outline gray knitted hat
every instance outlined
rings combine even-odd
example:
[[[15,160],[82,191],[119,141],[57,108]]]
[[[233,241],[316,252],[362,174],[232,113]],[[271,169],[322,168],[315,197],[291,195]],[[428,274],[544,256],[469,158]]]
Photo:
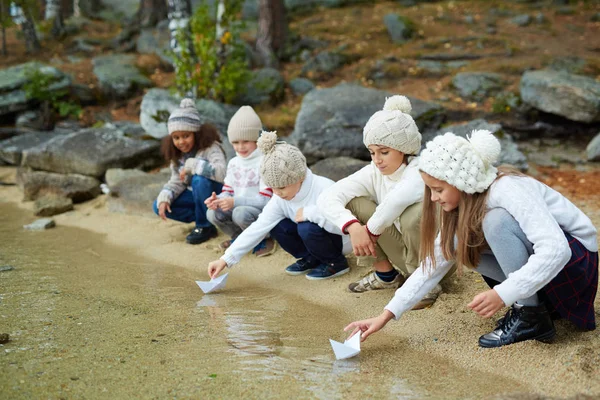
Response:
[[[276,132],[267,132],[263,131],[257,143],[259,148],[264,154],[260,169],[260,175],[266,185],[272,188],[280,188],[297,183],[305,177],[307,166],[305,157],[297,147],[277,140]]]
[[[421,145],[421,135],[415,122],[409,114],[412,109],[410,101],[406,96],[395,95],[387,99],[382,110],[375,113],[368,121],[363,130],[363,141],[366,147],[370,145],[380,145],[388,147],[409,155],[415,155],[419,152]]]
[[[260,118],[251,106],[242,106],[232,117],[229,123],[227,131],[228,138],[230,142],[239,141],[257,141],[262,128],[262,124]]]
[[[199,131],[202,124],[200,119],[200,115],[193,100],[185,97],[180,103],[180,107],[172,112],[169,117],[167,124],[169,135],[177,131],[186,131],[195,132]]]

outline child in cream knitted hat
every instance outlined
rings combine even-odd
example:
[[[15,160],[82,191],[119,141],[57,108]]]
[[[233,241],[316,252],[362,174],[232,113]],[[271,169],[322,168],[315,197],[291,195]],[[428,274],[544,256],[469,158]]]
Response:
[[[325,220],[316,205],[317,197],[334,183],[330,179],[313,174],[307,167],[305,158],[297,147],[277,140],[276,132],[263,132],[258,141],[258,147],[264,154],[260,169],[261,176],[266,185],[273,189],[274,196],[266,205],[256,221],[240,234],[220,259],[209,263],[208,272],[211,278],[216,277],[226,266],[231,267],[240,261],[242,257],[269,234],[278,241],[282,248],[299,260],[286,268],[286,272],[291,275],[307,274],[307,279],[316,280],[332,278],[346,273],[350,270],[345,255],[351,250],[350,243],[337,227]]]
[[[154,211],[164,220],[168,218],[187,223],[195,221],[195,227],[186,238],[188,244],[200,244],[217,235],[217,229],[207,220],[205,200],[212,192],[221,190],[226,168],[225,154],[221,146],[220,136],[216,128],[209,124],[203,124],[193,99],[182,99],[180,107],[174,110],[169,117],[167,124],[169,135],[163,139],[161,150],[166,160],[170,163],[171,177],[159,194],[153,206]]]
[[[257,147],[257,143],[262,127],[261,120],[252,107],[243,105],[234,115],[229,122],[227,133],[228,138],[236,152],[236,156],[229,161],[222,191],[220,194],[213,193],[205,202],[208,208],[207,217],[209,221],[231,238],[224,241],[219,246],[225,251],[244,229],[254,222],[272,196],[273,192],[260,178],[260,167],[263,156],[261,151]],[[252,252],[259,257],[270,255],[276,250],[276,244],[270,237],[260,242]]]
[[[412,108],[409,98],[397,95],[386,100],[383,109],[375,113],[366,123],[363,133],[363,141],[371,156],[371,164],[336,183],[319,198],[318,205],[328,220],[350,236],[355,256],[374,256],[373,271],[361,279],[349,285],[349,290],[355,292],[383,289],[395,289],[418,268],[419,262],[421,203],[424,187],[419,171],[417,154],[421,146],[421,135],[417,126],[410,114]],[[415,309],[432,305],[441,289],[437,286]]]
[[[489,131],[479,130],[464,138],[448,133],[431,140],[421,154],[419,167],[426,186],[424,199],[421,250],[422,264],[396,293],[380,316],[348,325],[346,329],[361,330],[363,339],[380,329],[392,318],[397,319],[433,287],[455,263],[475,270],[484,276],[491,288],[476,295],[467,306],[482,317],[490,318],[507,305],[511,307],[493,331],[478,338],[480,347],[498,347],[526,340],[550,340],[556,335],[550,312],[554,311],[580,328],[590,330],[595,328],[594,299],[596,295],[598,276],[598,252],[597,231],[588,217],[562,195],[544,184],[507,166],[494,167],[500,156],[500,143]],[[544,293],[546,301],[539,297],[538,293]]]

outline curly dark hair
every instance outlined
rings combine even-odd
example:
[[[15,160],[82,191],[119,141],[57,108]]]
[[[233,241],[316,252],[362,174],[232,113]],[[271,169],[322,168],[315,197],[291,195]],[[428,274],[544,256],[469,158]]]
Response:
[[[222,143],[222,140],[216,127],[210,124],[204,123],[198,131],[194,132],[194,146],[192,150],[194,153],[198,151],[212,146],[215,142]],[[176,162],[181,157],[182,153],[174,144],[170,134],[162,139],[161,146],[161,153],[167,162]]]

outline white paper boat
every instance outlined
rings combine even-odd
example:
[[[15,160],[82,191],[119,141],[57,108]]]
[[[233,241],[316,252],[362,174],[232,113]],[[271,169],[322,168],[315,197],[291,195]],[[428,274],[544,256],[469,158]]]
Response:
[[[333,350],[337,360],[347,359],[355,356],[360,353],[360,341],[361,333],[357,331],[357,333],[347,340],[342,343],[329,339]]]
[[[222,288],[224,287],[227,279],[228,274],[227,273],[219,277],[212,279],[208,282],[204,281],[196,281],[197,284],[205,294],[209,293]]]

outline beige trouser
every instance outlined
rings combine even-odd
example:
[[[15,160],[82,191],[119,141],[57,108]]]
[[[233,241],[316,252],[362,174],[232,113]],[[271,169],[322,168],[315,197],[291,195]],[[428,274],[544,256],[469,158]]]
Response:
[[[376,245],[377,261],[388,260],[406,276],[411,274],[419,267],[420,224],[422,208],[422,203],[419,202],[407,207],[400,217],[401,234],[394,224],[387,228],[378,239]],[[365,197],[358,197],[351,200],[346,207],[362,224],[366,224],[370,217],[374,214],[377,204],[373,201]]]

